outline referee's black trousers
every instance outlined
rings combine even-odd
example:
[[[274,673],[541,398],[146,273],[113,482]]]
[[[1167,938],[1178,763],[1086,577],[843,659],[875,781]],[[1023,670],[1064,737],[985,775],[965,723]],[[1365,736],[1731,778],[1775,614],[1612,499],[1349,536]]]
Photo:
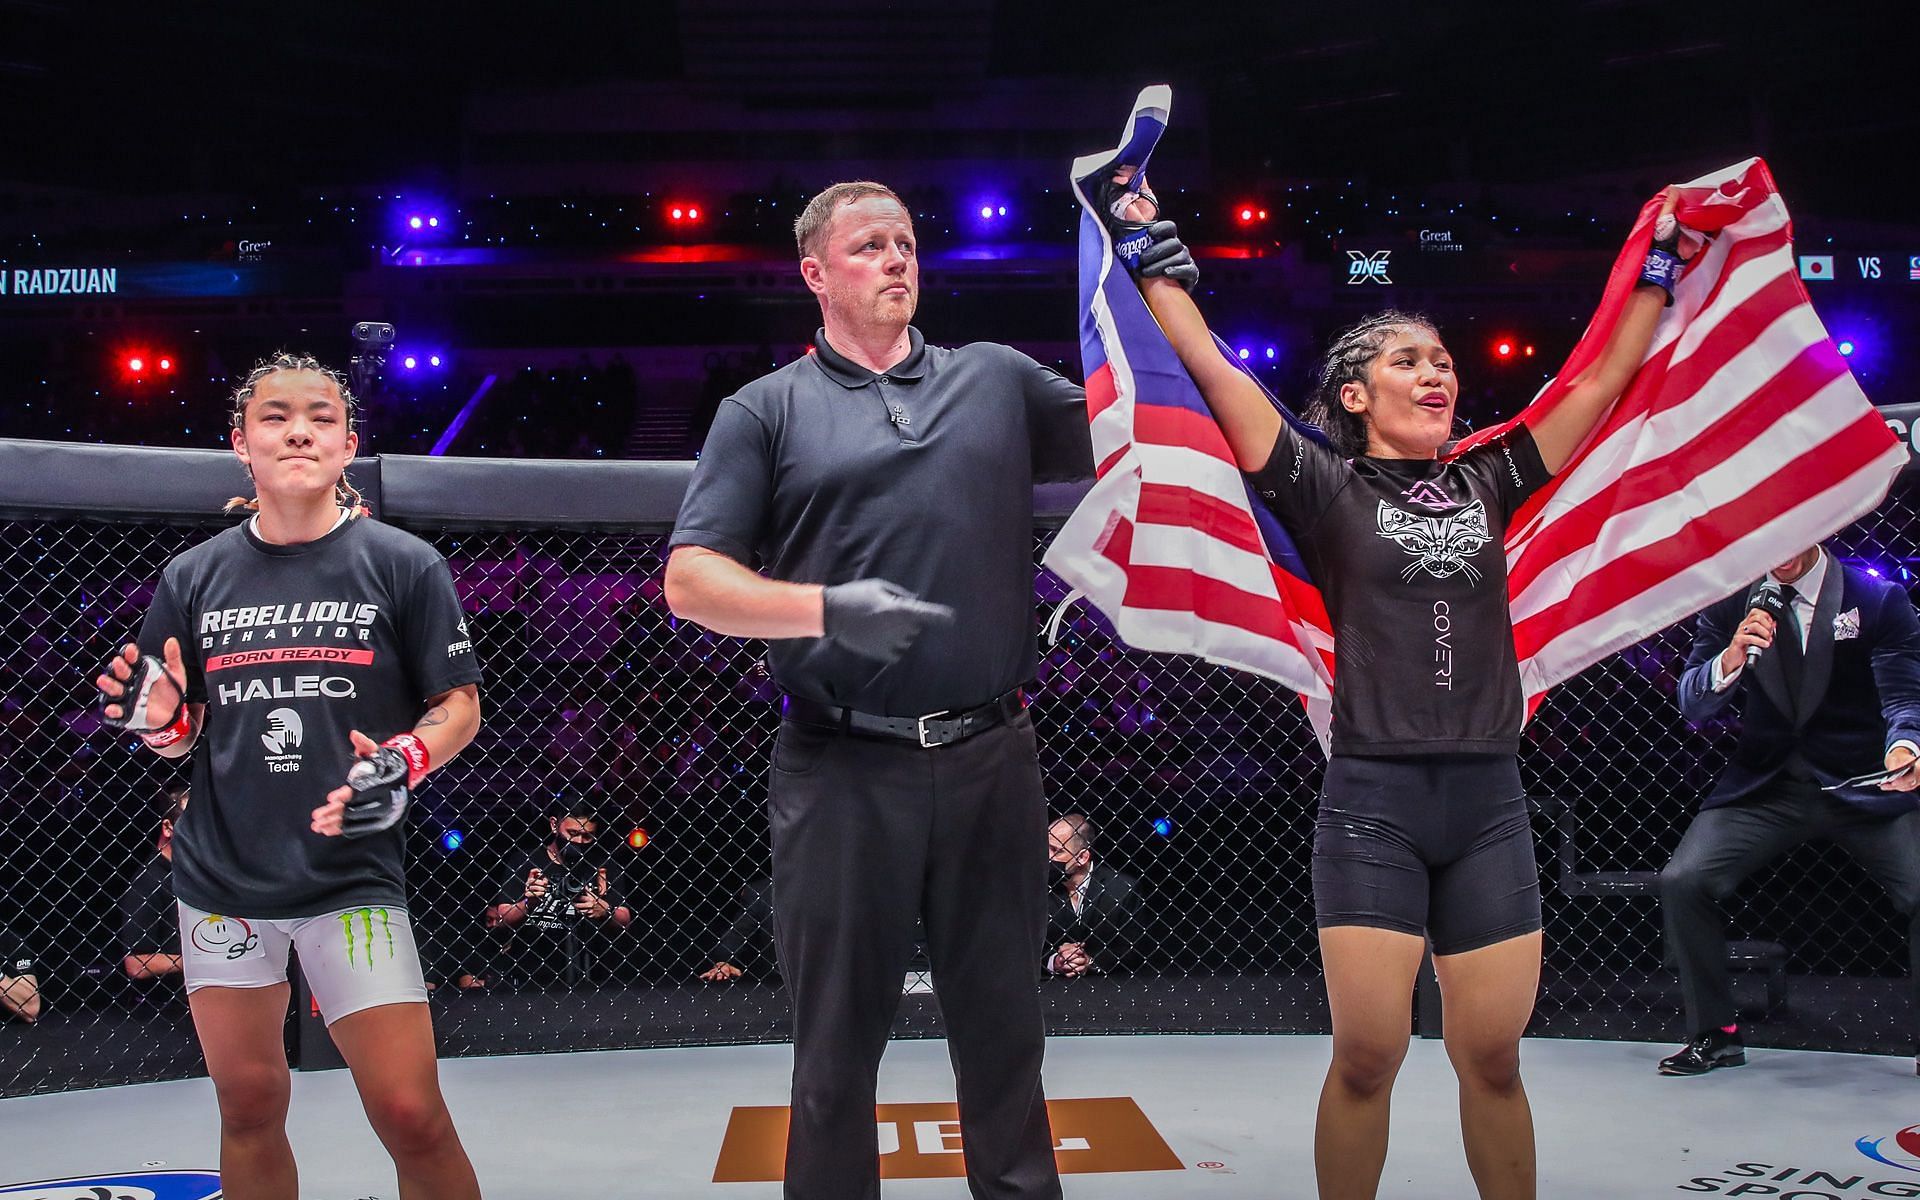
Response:
[[[1661,876],[1661,901],[1668,952],[1679,969],[1690,1037],[1735,1023],[1736,1013],[1729,968],[1725,921],[1721,906],[1750,875],[1801,843],[1824,839],[1841,845],[1885,888],[1906,922],[1914,996],[1915,1032],[1920,1034],[1920,811],[1891,816],[1872,814],[1821,792],[1817,784],[1781,776],[1750,801],[1704,810],[1695,817]]]
[[[784,1193],[788,1200],[874,1200],[879,1196],[876,1079],[914,948],[916,919],[924,915],[934,991],[944,1019],[956,1080],[962,1142],[970,1189],[976,1200],[1053,1200],[1061,1196],[1041,1082],[1044,1030],[1038,987],[1045,922],[1046,817],[1031,722],[1025,715],[954,745],[932,749],[785,721],[776,742],[770,791],[774,919],[779,961],[791,996],[795,1062]]]

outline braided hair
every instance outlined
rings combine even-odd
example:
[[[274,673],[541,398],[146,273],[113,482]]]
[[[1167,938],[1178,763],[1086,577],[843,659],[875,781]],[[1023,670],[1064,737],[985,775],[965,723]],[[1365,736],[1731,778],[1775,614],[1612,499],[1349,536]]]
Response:
[[[358,403],[345,376],[321,364],[316,358],[282,350],[259,360],[238,385],[230,398],[230,425],[233,430],[243,430],[246,408],[261,381],[281,371],[310,371],[323,376],[335,386],[345,409],[348,432],[356,431],[358,423]],[[348,482],[344,472],[335,484],[335,502],[355,517],[367,511],[363,496]],[[232,497],[222,509],[229,513],[241,508],[258,512],[259,501],[257,497]]]
[[[1434,323],[1424,315],[1396,310],[1385,310],[1369,316],[1337,335],[1331,343],[1317,383],[1304,410],[1306,419],[1324,430],[1337,453],[1349,458],[1365,455],[1368,445],[1368,421],[1364,415],[1350,411],[1341,403],[1340,394],[1346,383],[1369,383],[1371,366],[1393,331],[1408,328],[1424,329],[1438,336]]]

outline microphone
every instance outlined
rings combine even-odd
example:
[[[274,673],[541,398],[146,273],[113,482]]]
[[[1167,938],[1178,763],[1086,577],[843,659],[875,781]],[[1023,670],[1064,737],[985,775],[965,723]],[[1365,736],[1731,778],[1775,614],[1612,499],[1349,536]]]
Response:
[[[1764,612],[1776,621],[1776,632],[1782,617],[1787,613],[1788,603],[1784,592],[1778,583],[1770,579],[1760,588],[1749,607]],[[1749,646],[1746,652],[1745,666],[1750,669],[1757,663],[1763,651],[1762,646]]]

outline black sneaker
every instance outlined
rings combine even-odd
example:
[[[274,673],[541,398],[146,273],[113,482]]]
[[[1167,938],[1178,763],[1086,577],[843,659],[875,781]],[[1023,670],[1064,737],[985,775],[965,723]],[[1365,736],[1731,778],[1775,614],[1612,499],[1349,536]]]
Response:
[[[1678,1052],[1659,1061],[1659,1074],[1670,1076],[1690,1076],[1703,1074],[1716,1068],[1744,1065],[1746,1061],[1742,1037],[1738,1032],[1728,1033],[1718,1030],[1713,1030],[1697,1036]]]

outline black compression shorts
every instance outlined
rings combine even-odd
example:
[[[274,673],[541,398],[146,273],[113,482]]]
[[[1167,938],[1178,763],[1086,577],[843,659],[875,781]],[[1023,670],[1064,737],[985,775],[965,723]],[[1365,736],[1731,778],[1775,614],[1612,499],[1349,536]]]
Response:
[[[1539,879],[1527,807],[1515,759],[1502,755],[1434,755],[1403,758],[1334,757],[1328,765],[1319,805],[1313,859],[1313,883],[1318,927],[1359,925],[1430,936],[1435,955],[1457,954],[1542,929]]]

